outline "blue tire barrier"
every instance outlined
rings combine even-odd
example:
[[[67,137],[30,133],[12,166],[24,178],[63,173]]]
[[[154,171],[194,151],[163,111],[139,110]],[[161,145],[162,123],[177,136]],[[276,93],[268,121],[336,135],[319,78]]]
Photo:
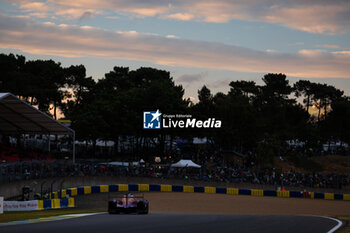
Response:
[[[118,190],[118,185],[109,185],[109,192],[118,192],[119,188]]]
[[[314,199],[324,199],[324,193],[320,193],[316,192],[314,194]]]
[[[204,187],[196,186],[194,188],[194,192],[200,193],[204,193]]]
[[[149,189],[150,191],[154,191],[159,192],[161,191],[160,185],[156,184],[150,184],[149,187],[150,185]]]
[[[175,192],[183,192],[183,186],[181,185],[172,185],[172,191]]]
[[[303,197],[302,192],[298,191],[290,191],[290,197],[296,198],[300,198]]]
[[[77,189],[78,195],[84,195],[84,187],[78,187]]]
[[[334,200],[343,200],[343,194],[334,194]]]
[[[91,186],[91,193],[100,193],[100,186]]]
[[[227,189],[225,188],[216,188],[216,193],[225,194],[227,193]]]
[[[68,199],[66,198],[62,198],[64,199],[60,199],[60,204],[61,208],[68,208]]]
[[[129,184],[128,187],[129,191],[136,192],[138,191],[138,185],[136,184]]]
[[[249,189],[239,189],[239,195],[251,195],[251,190]]]
[[[43,200],[43,208],[46,209],[51,209],[51,200]]]
[[[274,190],[264,190],[263,196],[264,195],[265,196],[269,196],[276,197],[277,196],[277,192]]]

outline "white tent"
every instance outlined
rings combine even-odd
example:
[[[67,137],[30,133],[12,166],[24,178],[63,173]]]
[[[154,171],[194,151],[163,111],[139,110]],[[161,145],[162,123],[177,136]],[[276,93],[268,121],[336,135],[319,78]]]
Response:
[[[189,167],[200,168],[201,166],[197,164],[196,164],[191,160],[180,160],[180,161],[171,165],[171,167]]]
[[[207,138],[199,138],[195,137],[197,138],[193,138],[193,144],[206,144],[208,142]]]

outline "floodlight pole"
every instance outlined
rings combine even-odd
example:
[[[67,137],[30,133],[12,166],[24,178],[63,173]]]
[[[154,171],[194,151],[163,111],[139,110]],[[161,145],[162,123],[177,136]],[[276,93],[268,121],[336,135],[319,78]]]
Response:
[[[2,166],[0,164],[0,183],[1,185],[3,181],[2,174]]]
[[[73,155],[73,164],[75,164],[75,159],[76,161],[75,154],[75,131],[73,131],[73,153],[72,151]]]
[[[51,184],[50,195],[50,200],[52,198],[53,190],[53,186],[56,181],[55,179]]]
[[[62,196],[62,190],[63,184],[65,181],[64,179],[62,182],[61,180],[60,187],[60,198],[64,198]]]
[[[45,199],[43,197],[43,185],[47,182],[45,181],[41,183],[41,200]]]

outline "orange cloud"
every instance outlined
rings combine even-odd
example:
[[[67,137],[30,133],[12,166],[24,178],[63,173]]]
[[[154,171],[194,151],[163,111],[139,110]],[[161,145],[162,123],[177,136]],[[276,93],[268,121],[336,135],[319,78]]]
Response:
[[[159,17],[163,19],[169,18],[186,21],[190,20],[219,23],[223,23],[233,20],[239,20],[256,21],[274,23],[282,25],[286,27],[311,33],[330,34],[346,33],[350,31],[350,1],[309,1],[291,0],[287,1],[279,0],[218,0],[214,1],[210,0],[201,0],[185,1],[181,0],[175,1],[170,4],[165,1],[123,0],[47,0],[40,2],[33,0],[15,0],[22,11],[27,12],[35,12],[31,16],[42,17],[46,16],[49,18],[55,16],[68,17],[68,19],[78,18],[82,17],[85,12],[89,12],[93,14],[106,12],[111,10],[119,14],[125,14],[141,17]],[[40,13],[46,12],[46,15]]]
[[[176,14],[171,14],[166,17],[170,18],[184,21],[188,21],[194,18],[194,16],[190,14],[186,13],[174,13]]]
[[[350,2],[341,5],[339,4],[329,4],[325,5],[311,4],[286,6],[282,4],[276,5],[263,13],[260,17],[263,21],[274,23],[278,23],[291,28],[308,32],[313,33],[325,33],[329,34],[344,33],[350,30],[349,23],[350,17],[343,17],[350,13]]]
[[[154,8],[137,8],[125,9],[124,11],[128,12],[133,13],[140,16],[156,16],[161,14],[162,13],[166,12],[169,9],[166,7],[156,7]]]
[[[281,72],[291,76],[312,78],[313,77],[324,78],[328,77],[349,78],[350,68],[350,51],[329,52],[320,50],[302,50],[295,54],[288,54],[273,52],[259,51],[237,46],[227,45],[219,43],[167,38],[156,35],[141,33],[133,31],[125,32],[114,32],[91,27],[81,27],[72,25],[48,23],[40,23],[24,18],[11,17],[0,15],[0,32],[1,38],[0,47],[20,50],[24,52],[69,57],[101,57],[143,61],[172,66],[193,67],[221,70],[230,70],[244,72],[258,72],[262,73],[271,72],[277,73]]]
[[[316,45],[316,47],[324,48],[333,49],[338,49],[341,47],[338,45],[333,45],[325,44],[323,45]]]
[[[331,34],[346,33],[350,31],[350,1],[309,1],[291,0],[287,1],[279,0],[218,0],[214,1],[210,0],[198,0],[188,1],[180,0],[174,1],[170,4],[165,1],[123,0],[48,0],[41,2],[29,0],[16,0],[13,2],[18,2],[19,8],[25,11],[44,12],[50,12],[51,17],[55,15],[74,18],[80,18],[84,12],[99,13],[112,10],[117,13],[141,17],[159,17],[163,19],[169,18],[186,21],[191,20],[208,22],[223,23],[233,20],[239,20],[256,21],[274,23],[282,25],[286,27],[311,33],[318,33]],[[37,14],[39,17],[44,15]]]
[[[30,11],[49,11],[50,9],[50,7],[46,4],[42,2],[25,2],[20,5],[20,9],[22,9]]]
[[[327,51],[321,50],[311,50],[303,49],[304,50],[300,50],[298,53],[301,55],[311,57],[316,57],[320,56],[326,52]]]

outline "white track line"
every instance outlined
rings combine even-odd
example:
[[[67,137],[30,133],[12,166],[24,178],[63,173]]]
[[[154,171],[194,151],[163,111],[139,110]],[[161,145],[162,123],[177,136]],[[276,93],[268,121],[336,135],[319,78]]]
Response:
[[[59,215],[62,216],[77,217],[82,217],[86,216],[95,215],[107,213],[108,212],[99,212],[95,213],[89,213],[75,214],[71,214]]]
[[[317,217],[329,219],[334,221],[337,222],[337,225],[328,231],[326,232],[329,233],[333,233],[339,229],[343,224],[343,222],[342,221],[335,218],[330,217],[326,216],[314,215],[295,215],[293,216],[298,216],[313,217]]]
[[[327,232],[328,233],[333,233],[339,229],[343,224],[342,221],[339,220],[335,218],[324,216],[318,216],[321,217],[335,221],[338,223],[337,225]]]

